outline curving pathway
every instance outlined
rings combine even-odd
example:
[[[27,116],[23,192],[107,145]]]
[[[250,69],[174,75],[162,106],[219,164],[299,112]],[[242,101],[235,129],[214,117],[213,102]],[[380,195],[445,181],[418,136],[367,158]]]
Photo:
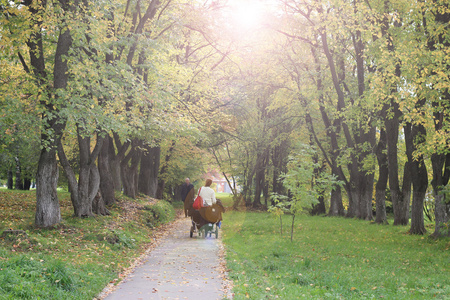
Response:
[[[139,265],[119,284],[111,291],[104,292],[100,299],[112,300],[155,299],[188,299],[203,300],[222,299],[228,297],[224,288],[226,280],[224,269],[224,263],[221,257],[223,252],[219,234],[219,240],[214,237],[203,238],[195,234],[193,238],[189,238],[190,218],[182,218],[174,222],[166,235],[162,237],[158,245],[144,256]]]

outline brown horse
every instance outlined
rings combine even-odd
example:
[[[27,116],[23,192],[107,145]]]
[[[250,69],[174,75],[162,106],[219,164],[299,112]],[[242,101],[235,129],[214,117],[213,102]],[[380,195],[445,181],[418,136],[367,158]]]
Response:
[[[200,229],[204,225],[210,223],[219,223],[222,219],[222,214],[226,211],[220,199],[217,199],[217,202],[211,206],[201,208],[200,210],[195,210],[191,204],[187,214],[191,217],[193,225],[192,231]]]
[[[191,208],[194,201],[194,188],[192,188],[188,193],[185,199],[184,200],[184,207],[185,217],[186,217],[190,216],[189,211],[190,207]]]

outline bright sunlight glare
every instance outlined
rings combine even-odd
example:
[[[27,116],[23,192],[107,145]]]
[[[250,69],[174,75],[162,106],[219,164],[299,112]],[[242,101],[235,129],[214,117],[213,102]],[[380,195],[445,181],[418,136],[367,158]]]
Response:
[[[261,25],[263,21],[264,12],[266,8],[264,2],[260,0],[233,0],[230,5],[232,10],[232,18],[234,24],[241,29],[246,30],[253,29]]]

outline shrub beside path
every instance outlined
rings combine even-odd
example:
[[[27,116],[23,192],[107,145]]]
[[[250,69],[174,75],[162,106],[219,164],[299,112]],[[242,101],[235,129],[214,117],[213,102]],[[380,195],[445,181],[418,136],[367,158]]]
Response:
[[[187,299],[206,300],[227,298],[229,285],[226,279],[225,264],[223,257],[223,247],[221,243],[219,231],[219,239],[212,237],[203,238],[195,234],[193,238],[188,237],[191,223],[189,218],[179,218],[165,229],[165,234],[160,238],[155,246],[148,250],[146,254],[137,262],[136,266],[124,280],[117,285],[105,289],[97,299],[113,300],[120,299]]]

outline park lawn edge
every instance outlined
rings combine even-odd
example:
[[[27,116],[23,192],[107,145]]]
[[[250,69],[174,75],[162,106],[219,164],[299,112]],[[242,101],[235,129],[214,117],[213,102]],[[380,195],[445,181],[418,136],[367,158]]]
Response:
[[[23,230],[26,234],[0,238],[0,299],[92,299],[97,297],[107,285],[119,283],[136,261],[155,241],[162,233],[165,224],[172,222],[176,215],[174,207],[168,202],[140,195],[137,199],[132,199],[116,193],[117,203],[109,208],[111,215],[86,218],[74,218],[70,200],[70,194],[66,192],[59,193],[63,222],[52,228],[37,228],[33,226],[35,203],[35,191],[24,192],[0,190],[0,233],[7,229]]]
[[[279,219],[265,212],[228,211],[224,216],[222,239],[225,246],[228,274],[234,285],[233,291],[234,299],[385,299],[450,299],[450,272],[450,238],[435,240],[428,236],[416,236],[407,234],[408,228],[404,226],[380,225],[361,220],[335,217],[315,217],[304,215],[297,216],[294,228],[294,241],[290,241],[290,228],[292,217],[286,214],[282,217],[284,229],[281,236]]]

